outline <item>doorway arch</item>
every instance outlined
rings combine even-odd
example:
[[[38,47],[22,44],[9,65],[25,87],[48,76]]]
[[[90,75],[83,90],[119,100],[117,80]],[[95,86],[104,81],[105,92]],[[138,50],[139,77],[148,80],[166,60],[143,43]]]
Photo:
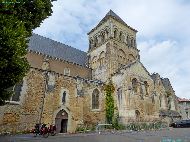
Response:
[[[57,133],[66,133],[67,132],[68,124],[68,113],[63,109],[59,111],[56,115],[55,119],[55,123],[57,130],[56,128]]]
[[[135,110],[135,113],[136,121],[140,121],[140,114],[139,110]]]

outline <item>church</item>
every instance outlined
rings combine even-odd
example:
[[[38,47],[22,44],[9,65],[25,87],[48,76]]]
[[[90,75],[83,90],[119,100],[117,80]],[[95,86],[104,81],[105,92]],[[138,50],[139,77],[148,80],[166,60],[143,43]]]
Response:
[[[150,74],[141,62],[139,52],[136,41],[137,30],[128,25],[116,14],[111,9],[100,22],[88,33],[89,43],[88,51],[84,52],[72,47],[34,33],[30,38],[28,50],[26,57],[31,66],[29,71],[20,83],[16,84],[13,89],[15,93],[11,98],[4,106],[0,106],[0,132],[12,132],[25,131],[33,128],[36,123],[55,124],[57,127],[57,133],[75,132],[79,126],[94,126],[98,123],[106,123],[105,112],[105,96],[104,85],[111,80],[115,89],[113,96],[115,105],[119,116],[119,122],[125,125],[131,122],[136,122],[171,121],[179,116],[175,93],[168,78],[163,78],[157,73]]]

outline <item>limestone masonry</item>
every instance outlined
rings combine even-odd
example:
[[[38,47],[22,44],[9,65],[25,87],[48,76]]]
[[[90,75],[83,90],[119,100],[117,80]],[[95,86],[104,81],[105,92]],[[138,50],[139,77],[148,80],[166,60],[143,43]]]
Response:
[[[27,58],[31,66],[30,70],[27,75],[22,79],[24,80],[13,87],[15,93],[5,106],[0,106],[0,132],[11,132],[24,131],[28,129],[32,129],[36,123],[56,124],[57,128],[57,132],[65,133],[66,132],[75,132],[78,127],[83,126],[93,127],[98,123],[106,123],[105,116],[105,97],[104,86],[111,79],[115,88],[114,97],[115,105],[119,114],[119,122],[125,124],[132,122],[141,122],[164,121],[169,122],[180,117],[178,112],[178,108],[175,93],[170,83],[169,79],[160,77],[159,73],[150,74],[140,61],[139,49],[137,49],[136,36],[137,31],[125,23],[120,17],[110,10],[103,19],[99,22],[97,26],[88,33],[89,41],[89,48],[87,53],[66,45],[41,36],[34,33],[30,38]]]

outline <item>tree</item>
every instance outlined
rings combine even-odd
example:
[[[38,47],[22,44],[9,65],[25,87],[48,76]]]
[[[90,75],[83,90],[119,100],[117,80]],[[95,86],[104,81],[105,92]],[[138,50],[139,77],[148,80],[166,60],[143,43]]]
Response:
[[[29,69],[29,64],[24,56],[27,54],[28,40],[32,33],[32,30],[40,26],[40,23],[49,16],[51,15],[52,11],[52,7],[51,0],[0,0],[0,105],[5,104],[5,100],[9,100],[9,99],[13,92],[9,89],[17,83],[21,81],[28,71]]]

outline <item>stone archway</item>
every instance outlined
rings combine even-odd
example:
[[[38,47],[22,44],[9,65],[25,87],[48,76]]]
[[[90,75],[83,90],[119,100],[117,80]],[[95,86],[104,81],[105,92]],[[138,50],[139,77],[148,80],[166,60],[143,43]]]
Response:
[[[56,128],[57,133],[66,133],[67,132],[68,122],[68,114],[65,110],[61,109],[63,110],[60,110],[57,114],[55,118],[55,123],[57,130]]]

